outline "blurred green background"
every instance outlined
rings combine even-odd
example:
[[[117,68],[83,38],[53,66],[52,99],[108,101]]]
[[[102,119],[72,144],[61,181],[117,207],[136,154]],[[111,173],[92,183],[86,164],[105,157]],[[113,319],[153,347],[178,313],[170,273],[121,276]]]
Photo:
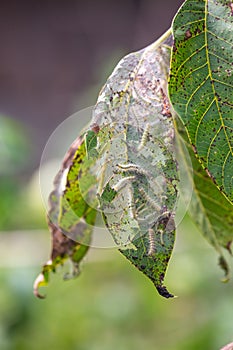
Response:
[[[45,219],[45,209],[41,199],[38,173],[41,153],[48,137],[57,125],[71,113],[94,103],[103,82],[122,55],[146,45],[160,35],[169,25],[172,18],[182,1],[131,1],[103,1],[92,2],[76,1],[58,1],[55,7],[44,2],[15,2],[15,7],[6,4],[1,12],[0,31],[5,40],[1,59],[0,105],[0,252],[0,350],[35,350],[39,349],[76,350],[126,350],[130,349],[181,350],[214,350],[233,340],[233,281],[226,284],[221,283],[222,273],[217,264],[217,255],[200,234],[187,216],[178,228],[177,240],[166,278],[167,289],[179,297],[170,300],[161,299],[151,283],[116,251],[109,249],[91,249],[82,267],[82,274],[75,280],[63,282],[63,270],[53,276],[49,287],[42,291],[47,294],[46,300],[37,300],[32,293],[33,283],[43,263],[48,259],[50,251],[50,238]]]

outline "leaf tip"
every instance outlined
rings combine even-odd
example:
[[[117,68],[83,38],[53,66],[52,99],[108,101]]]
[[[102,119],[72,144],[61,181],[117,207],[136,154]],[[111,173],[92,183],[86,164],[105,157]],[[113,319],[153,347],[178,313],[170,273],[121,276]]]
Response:
[[[168,292],[167,288],[164,286],[156,286],[156,288],[159,294],[163,297],[168,299],[169,298],[174,298],[174,295]]]
[[[46,281],[43,273],[40,273],[36,279],[33,285],[33,292],[36,297],[40,299],[45,299],[46,297],[46,296],[39,293],[39,289],[42,285],[43,286],[47,285],[47,282]]]
[[[223,270],[225,275],[223,279],[220,280],[224,283],[227,283],[230,279],[230,271],[229,266],[225,258],[221,255],[219,258],[219,265],[222,270]]]

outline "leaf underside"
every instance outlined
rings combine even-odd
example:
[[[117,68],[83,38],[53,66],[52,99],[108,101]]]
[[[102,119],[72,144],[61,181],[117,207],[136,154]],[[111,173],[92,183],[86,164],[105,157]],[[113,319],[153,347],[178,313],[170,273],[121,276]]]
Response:
[[[233,179],[232,175],[233,153],[233,86],[232,81],[233,59],[233,5],[232,1],[194,0],[186,0],[174,19],[173,26],[174,44],[171,62],[171,69],[169,87],[170,100],[175,110],[180,117],[187,130],[189,138],[199,160],[221,192],[232,202],[233,198]]]
[[[40,296],[37,288],[48,283],[50,272],[69,258],[74,264],[73,274],[77,274],[79,263],[86,253],[91,240],[92,228],[95,223],[97,208],[101,211],[107,227],[121,253],[152,281],[160,294],[165,297],[172,297],[163,284],[168,263],[174,246],[175,232],[174,215],[177,197],[177,185],[178,181],[177,166],[173,152],[174,130],[167,95],[167,83],[170,55],[170,49],[166,46],[154,45],[125,57],[118,65],[101,91],[93,113],[92,121],[86,132],[71,147],[64,160],[60,171],[55,180],[54,189],[50,196],[49,226],[53,237],[53,246],[51,258],[35,282],[35,295]]]
[[[97,136],[98,144],[99,164],[104,165],[97,181],[100,185],[98,189],[100,206],[106,225],[121,253],[153,282],[159,293],[165,297],[172,297],[163,284],[165,274],[174,244],[175,234],[174,215],[177,197],[177,185],[178,181],[177,168],[174,153],[174,128],[167,96],[167,82],[169,66],[170,52],[169,47],[152,45],[145,49],[124,57],[117,66],[103,88],[96,104],[92,121],[99,126],[100,130]]]

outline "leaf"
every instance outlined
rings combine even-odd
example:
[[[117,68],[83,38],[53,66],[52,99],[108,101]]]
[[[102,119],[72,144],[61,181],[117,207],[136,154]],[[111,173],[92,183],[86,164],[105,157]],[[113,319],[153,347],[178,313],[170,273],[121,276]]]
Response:
[[[63,161],[62,166],[54,181],[54,189],[50,195],[49,199],[50,209],[48,215],[48,223],[52,238],[52,250],[50,260],[44,265],[41,273],[36,280],[34,284],[34,293],[37,297],[44,298],[38,291],[39,287],[47,285],[49,281],[49,276],[51,272],[55,272],[58,266],[63,264],[68,259],[73,263],[73,268],[71,278],[79,274],[79,264],[86,254],[90,245],[92,230],[95,222],[96,210],[88,205],[82,193],[79,185],[83,178],[87,179],[87,170],[90,165],[87,157],[88,153],[93,155],[93,151],[96,146],[95,127],[88,131],[78,138],[69,149]],[[93,185],[93,177],[91,181],[87,181],[90,190]],[[65,278],[69,277],[66,273]]]
[[[100,130],[97,136],[97,149],[98,155],[96,167],[98,175],[97,180],[98,185],[97,194],[105,222],[122,254],[129,260],[152,281],[160,294],[165,297],[172,297],[163,284],[165,274],[174,244],[175,234],[174,215],[177,197],[177,185],[178,181],[177,168],[174,152],[174,128],[167,96],[167,83],[170,55],[170,49],[165,45],[159,45],[155,43],[147,48],[124,57],[117,66],[103,88],[96,104],[92,122],[98,125]]]
[[[229,268],[222,251],[222,247],[226,249],[231,253],[231,246],[233,239],[233,233],[232,229],[233,225],[233,208],[229,201],[225,197],[217,188],[203,169],[194,154],[186,133],[182,124],[177,120],[178,129],[180,137],[177,137],[178,150],[180,155],[184,160],[185,171],[187,175],[187,179],[193,186],[193,193],[191,202],[188,210],[189,214],[201,232],[208,241],[216,250],[219,254],[219,263],[225,273],[225,280],[229,280]],[[185,156],[184,147],[188,150],[191,158],[193,169],[191,169]],[[186,142],[181,142],[181,136],[182,138]]]
[[[233,200],[233,181],[232,175],[233,153],[232,149],[233,143],[233,104],[232,100],[233,92],[232,76],[233,60],[233,17],[232,12],[233,5],[232,1],[196,0],[186,0],[174,19],[173,26],[174,44],[171,62],[171,69],[169,87],[170,99],[172,104],[185,126],[191,143],[203,167],[207,170],[209,175],[220,190],[232,203]]]
[[[94,110],[91,126],[71,147],[55,180],[55,188],[50,197],[49,225],[53,238],[53,247],[50,261],[45,265],[35,284],[35,294],[39,297],[38,288],[48,283],[50,273],[69,258],[74,264],[73,276],[77,274],[80,262],[86,254],[95,222],[98,202],[107,226],[121,252],[138,268],[152,280],[160,294],[167,298],[172,296],[163,284],[165,274],[174,244],[175,235],[174,214],[177,197],[177,185],[178,181],[177,166],[173,150],[174,130],[167,95],[167,79],[169,66],[170,50],[168,46],[155,44],[145,49],[125,57],[114,71],[101,92]]]

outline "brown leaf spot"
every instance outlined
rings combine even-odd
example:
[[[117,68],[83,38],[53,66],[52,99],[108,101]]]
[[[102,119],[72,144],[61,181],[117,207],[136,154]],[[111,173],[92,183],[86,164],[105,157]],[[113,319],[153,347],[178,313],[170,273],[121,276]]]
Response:
[[[188,29],[187,31],[186,29],[185,36],[186,41],[187,40],[192,37],[192,32],[191,34],[190,29]]]
[[[52,234],[52,250],[51,259],[54,260],[57,256],[63,257],[69,253],[74,247],[77,243],[69,238],[63,234],[59,228],[49,220],[48,224]]]
[[[161,114],[166,117],[168,118],[172,116],[170,109],[170,104],[167,97],[162,88],[160,88],[160,90],[162,97],[163,102]]]
[[[73,162],[73,158],[75,154],[75,153],[82,143],[83,142],[83,138],[82,137],[78,137],[73,143],[70,147],[67,153],[66,154],[62,164],[62,168],[63,170],[70,167],[71,166]]]
[[[100,129],[99,125],[95,123],[93,124],[92,124],[90,128],[91,128],[91,130],[95,132],[97,135]]]

